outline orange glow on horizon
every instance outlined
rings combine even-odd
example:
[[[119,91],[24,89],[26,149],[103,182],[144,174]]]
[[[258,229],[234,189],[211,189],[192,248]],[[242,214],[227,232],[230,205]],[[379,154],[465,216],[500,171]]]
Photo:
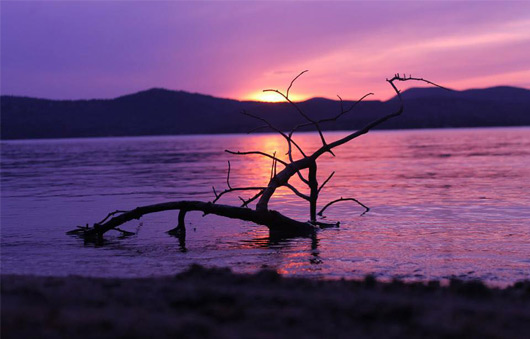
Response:
[[[244,96],[242,100],[246,100],[264,102],[274,103],[281,102],[286,102],[285,98],[281,95],[277,93],[270,91],[258,91],[260,92],[255,92],[248,95]],[[294,94],[290,93],[289,99],[295,102],[303,101],[308,99],[308,97]]]

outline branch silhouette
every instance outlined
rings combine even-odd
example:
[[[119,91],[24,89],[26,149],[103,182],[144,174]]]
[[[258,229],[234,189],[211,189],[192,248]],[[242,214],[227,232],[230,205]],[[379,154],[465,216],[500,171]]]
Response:
[[[386,80],[397,94],[398,106],[395,110],[367,124],[360,129],[332,142],[327,142],[320,124],[337,120],[354,110],[356,106],[373,93],[367,93],[345,110],[343,99],[339,95],[340,112],[328,118],[317,120],[311,118],[294,102],[289,98],[290,90],[297,79],[307,72],[306,70],[297,75],[290,83],[285,93],[275,89],[266,89],[265,92],[275,92],[283,97],[305,121],[293,127],[288,134],[283,132],[266,119],[246,112],[241,112],[246,116],[260,121],[265,124],[250,132],[267,127],[280,135],[286,140],[288,161],[277,157],[275,152],[271,154],[258,150],[244,151],[236,151],[224,150],[228,154],[238,156],[248,156],[257,155],[272,159],[269,182],[262,186],[252,186],[238,187],[230,181],[231,165],[229,160],[226,178],[226,188],[219,192],[212,186],[214,197],[212,202],[194,201],[176,201],[138,207],[128,211],[118,210],[110,213],[101,221],[90,226],[80,226],[66,233],[80,236],[88,241],[101,240],[107,231],[116,230],[125,235],[132,234],[117,227],[147,214],[171,210],[179,210],[178,225],[167,233],[178,237],[183,245],[185,237],[185,216],[188,211],[201,211],[206,215],[211,214],[248,221],[267,226],[271,233],[287,236],[311,235],[318,229],[339,225],[319,222],[316,215],[322,216],[325,210],[336,203],[346,201],[353,201],[365,209],[361,216],[368,212],[370,208],[355,198],[349,197],[335,199],[328,203],[317,213],[318,196],[334,175],[334,171],[319,185],[317,179],[317,160],[325,153],[333,154],[333,149],[361,136],[388,120],[401,115],[405,109],[400,90],[396,86],[395,82],[417,81],[441,88],[446,88],[428,80],[421,78],[397,74]],[[296,196],[309,203],[309,220],[304,222],[295,220],[285,216],[279,212],[269,209],[269,202],[279,187],[285,187],[291,190]],[[294,140],[294,134],[301,127],[313,126],[321,141],[321,146],[311,154],[305,152],[302,146]],[[217,203],[225,194],[246,191],[259,191],[247,199],[239,198],[242,202],[241,206],[222,205]],[[289,182],[295,175],[309,188],[309,194],[305,194]],[[299,159],[293,155],[293,145],[299,153]],[[307,178],[302,175],[301,170],[308,170]],[[248,208],[250,204],[256,202],[255,208]],[[277,167],[278,163],[284,166],[279,171]]]

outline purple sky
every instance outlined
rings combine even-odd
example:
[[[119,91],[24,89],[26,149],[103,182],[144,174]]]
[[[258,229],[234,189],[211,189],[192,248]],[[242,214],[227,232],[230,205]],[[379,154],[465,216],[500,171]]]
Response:
[[[238,99],[256,99],[263,88],[285,88],[296,74],[305,69],[311,70],[297,81],[292,90],[293,99],[302,99],[315,96],[334,98],[338,94],[347,99],[355,99],[370,91],[379,99],[387,99],[393,93],[384,80],[398,72],[424,77],[449,87],[460,89],[507,85],[530,88],[530,2],[463,2],[457,1],[435,2],[269,2],[83,1],[1,1],[1,94],[22,95],[58,99],[109,98],[153,87],[190,91]]]

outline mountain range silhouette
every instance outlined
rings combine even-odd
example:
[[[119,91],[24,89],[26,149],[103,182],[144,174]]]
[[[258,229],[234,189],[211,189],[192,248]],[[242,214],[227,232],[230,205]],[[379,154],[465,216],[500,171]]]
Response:
[[[85,137],[198,134],[245,133],[261,125],[260,121],[239,114],[244,111],[266,118],[278,128],[285,130],[305,121],[289,103],[269,103],[224,99],[200,94],[155,88],[111,99],[73,100],[52,100],[13,96],[1,96],[1,139],[64,138]],[[506,126],[530,126],[530,90],[521,88],[504,86],[460,91],[448,91],[437,88],[412,88],[402,93],[406,109],[400,117],[385,122],[379,129],[432,128]],[[323,124],[323,130],[354,130],[375,119],[396,109],[398,101],[394,98],[387,101],[363,101],[352,111],[337,121]],[[314,98],[297,104],[305,113],[316,120],[336,115],[340,112],[340,101],[321,98]],[[344,107],[351,105],[353,101],[344,101]]]

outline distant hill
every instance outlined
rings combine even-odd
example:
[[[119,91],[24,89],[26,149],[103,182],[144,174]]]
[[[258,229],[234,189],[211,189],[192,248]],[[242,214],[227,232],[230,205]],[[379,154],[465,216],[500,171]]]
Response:
[[[433,98],[445,98],[477,100],[483,100],[501,102],[530,103],[530,90],[514,87],[502,86],[501,86],[482,89],[472,89],[461,91],[449,91],[439,88],[434,87],[416,88],[412,88],[402,93],[402,97],[405,99]]]
[[[234,133],[243,133],[261,125],[260,121],[239,114],[244,110],[267,118],[281,129],[288,130],[293,126],[304,121],[287,103],[266,103],[215,98],[211,96],[156,88],[107,100],[52,100],[10,96],[1,96],[1,139],[60,138],[81,137],[155,135]],[[405,103],[405,113],[400,117],[386,122],[380,127],[387,129],[497,126],[530,126],[530,90],[512,87],[494,87],[490,88],[448,92],[437,88],[412,88],[402,93]],[[350,130],[360,128],[366,123],[396,108],[396,98],[386,101],[364,101],[352,112],[335,122],[324,125],[326,130]],[[337,101],[321,98],[314,98],[298,104],[308,115],[316,119],[332,116],[339,112],[340,105]],[[345,101],[345,107],[353,103]]]

